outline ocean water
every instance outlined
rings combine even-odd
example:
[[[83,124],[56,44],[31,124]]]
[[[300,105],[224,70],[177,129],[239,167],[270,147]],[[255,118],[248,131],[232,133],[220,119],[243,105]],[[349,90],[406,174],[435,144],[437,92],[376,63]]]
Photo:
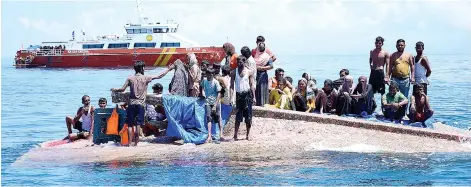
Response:
[[[322,151],[299,155],[295,161],[307,161],[302,164],[276,164],[275,160],[265,158],[244,160],[242,165],[236,160],[220,155],[216,157],[200,155],[193,158],[173,158],[138,161],[133,162],[115,161],[102,163],[39,165],[24,167],[19,167],[12,165],[19,157],[42,142],[61,138],[66,135],[65,116],[74,114],[81,103],[81,96],[90,95],[92,104],[96,106],[100,97],[107,98],[109,106],[112,106],[110,88],[117,88],[122,86],[126,77],[134,73],[132,69],[17,69],[13,67],[11,58],[2,58],[2,109],[1,113],[2,153],[2,185],[227,185],[467,185],[471,184],[471,155],[463,153],[401,154],[361,153],[353,153]],[[428,55],[433,71],[430,79],[429,92],[431,106],[435,111],[435,116],[430,120],[444,122],[449,125],[464,129],[471,128],[471,106],[470,93],[471,85],[466,78],[471,76],[471,56],[445,55]],[[368,56],[298,56],[280,55],[274,68],[283,67],[286,76],[291,76],[296,82],[303,72],[307,72],[317,79],[317,86],[322,87],[324,80],[328,78],[333,80],[337,78],[340,69],[347,68],[355,79],[362,75],[369,76],[368,63]],[[161,82],[166,92],[172,73],[152,83]],[[145,74],[158,74],[162,69],[147,70]],[[313,160],[323,160],[323,162],[309,162]],[[284,163],[291,163],[288,159]]]

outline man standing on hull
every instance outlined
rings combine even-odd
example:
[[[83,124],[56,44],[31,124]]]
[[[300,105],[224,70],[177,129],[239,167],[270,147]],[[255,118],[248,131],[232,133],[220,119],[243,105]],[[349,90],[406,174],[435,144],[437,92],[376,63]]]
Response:
[[[396,82],[398,84],[400,92],[407,98],[409,93],[410,85],[415,83],[415,74],[414,61],[412,56],[409,52],[404,52],[405,46],[405,42],[403,39],[399,39],[396,44],[397,52],[395,52],[391,55],[390,60],[388,75],[388,77],[391,77],[391,80]]]
[[[370,53],[369,63],[371,72],[370,73],[369,84],[372,85],[373,91],[373,93],[379,93],[382,95],[386,94],[385,93],[385,84],[389,83],[389,78],[385,77],[384,66],[386,66],[386,74],[389,74],[387,70],[390,58],[390,57],[389,53],[385,50],[381,49],[384,43],[384,39],[380,36],[378,36],[375,40],[375,49],[371,50]]]

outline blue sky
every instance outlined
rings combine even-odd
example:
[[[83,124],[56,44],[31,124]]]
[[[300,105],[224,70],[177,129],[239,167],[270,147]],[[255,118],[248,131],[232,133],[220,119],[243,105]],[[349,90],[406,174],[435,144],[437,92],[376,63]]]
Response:
[[[400,38],[406,39],[407,51],[414,52],[414,43],[420,40],[424,42],[427,54],[471,54],[471,1],[427,1],[423,0],[417,1],[372,0],[358,1],[316,0],[231,0],[224,1],[210,0],[141,0],[147,17],[156,21],[174,20],[180,23],[179,34],[204,45],[222,45],[226,40],[226,36],[239,50],[244,44],[254,48],[256,35],[264,35],[267,39],[267,45],[275,52],[281,54],[303,54],[334,55],[367,54],[370,49],[374,47],[374,38],[380,35],[386,39],[385,48],[389,51],[395,51],[395,41]],[[94,36],[107,34],[124,33],[124,24],[129,20],[138,20],[135,0],[107,1],[21,1],[3,0],[1,12],[2,28],[2,56],[14,56],[15,51],[23,45],[38,44],[42,41],[60,41],[69,39],[73,30],[78,32],[83,28],[87,34]]]

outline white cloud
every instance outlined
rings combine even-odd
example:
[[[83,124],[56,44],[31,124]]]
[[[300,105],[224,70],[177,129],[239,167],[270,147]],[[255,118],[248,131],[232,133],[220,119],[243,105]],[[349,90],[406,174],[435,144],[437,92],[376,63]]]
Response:
[[[437,10],[434,12],[446,18],[443,19],[445,19],[451,23],[456,27],[466,29],[470,31],[471,31],[471,19],[469,19],[471,16],[471,1],[457,0],[453,0],[455,1],[442,2],[444,1],[431,3],[431,8]]]
[[[60,34],[60,32],[64,30],[67,26],[67,25],[59,23],[55,21],[48,22],[42,18],[36,19],[31,19],[23,17],[19,17],[21,18],[18,18],[22,25],[26,28],[33,28],[38,30],[49,35],[55,35]]]

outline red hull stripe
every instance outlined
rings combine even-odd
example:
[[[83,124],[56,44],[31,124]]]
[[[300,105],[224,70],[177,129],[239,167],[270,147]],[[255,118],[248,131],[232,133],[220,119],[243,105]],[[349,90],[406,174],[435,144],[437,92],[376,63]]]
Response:
[[[36,66],[57,67],[61,68],[76,67],[132,67],[135,60],[141,60],[150,66],[165,66],[172,63],[176,60],[179,59],[185,62],[187,53],[191,52],[195,53],[199,62],[207,60],[211,63],[222,61],[225,55],[224,50],[219,47],[202,47],[200,48],[170,48],[148,49],[122,49],[100,50],[65,50],[62,55],[38,56],[34,57],[30,66]],[[25,58],[25,57],[30,55],[33,53],[26,51],[18,51],[16,56]]]

